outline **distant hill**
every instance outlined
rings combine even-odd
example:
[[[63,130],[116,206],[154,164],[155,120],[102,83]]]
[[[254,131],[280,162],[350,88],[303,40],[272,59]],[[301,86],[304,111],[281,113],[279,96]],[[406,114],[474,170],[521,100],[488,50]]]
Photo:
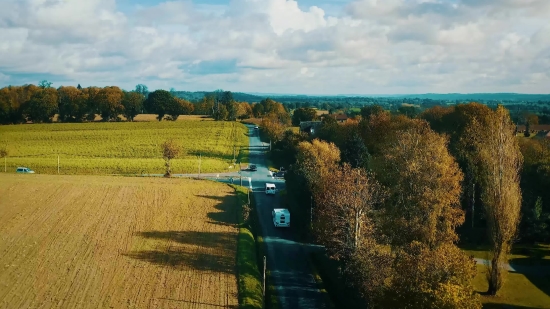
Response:
[[[212,92],[206,91],[198,91],[194,92],[184,91],[175,91],[174,94],[176,97],[184,99],[193,102],[200,101],[203,97]],[[236,92],[232,92],[233,97],[236,101],[241,102],[246,102],[250,103],[255,102],[259,102],[267,97],[266,96],[262,97],[263,96],[258,96],[245,93]]]
[[[281,98],[308,99],[333,98],[394,98],[399,99],[410,98],[425,99],[443,101],[476,101],[474,100],[484,101],[550,101],[550,94],[529,94],[507,93],[474,93],[470,94],[452,93],[444,94],[428,93],[426,94],[393,94],[395,95],[387,94],[375,94],[371,95],[349,94],[330,95],[325,96],[319,95],[320,96],[302,95],[277,95],[273,94],[269,96],[274,99]]]
[[[413,98],[437,100],[448,101],[474,101],[476,100],[485,101],[550,101],[550,94],[529,94],[507,93],[482,93],[462,94],[458,93],[440,94],[429,93],[427,94],[421,94],[399,95],[393,95],[390,97],[399,98]]]
[[[267,97],[282,102],[308,101],[311,100],[327,100],[353,98],[380,98],[403,99],[427,99],[429,100],[461,102],[478,101],[484,102],[491,101],[524,101],[528,102],[545,101],[550,101],[550,94],[529,94],[507,93],[478,93],[466,94],[456,93],[440,94],[434,93],[420,94],[368,95],[358,95],[349,94],[345,95],[341,94],[337,95],[311,95],[289,94],[261,93],[252,93],[232,92],[234,100],[241,102],[259,102]],[[193,92],[185,91],[176,91],[174,96],[195,102],[201,100],[207,94],[212,92],[204,91],[197,91]]]

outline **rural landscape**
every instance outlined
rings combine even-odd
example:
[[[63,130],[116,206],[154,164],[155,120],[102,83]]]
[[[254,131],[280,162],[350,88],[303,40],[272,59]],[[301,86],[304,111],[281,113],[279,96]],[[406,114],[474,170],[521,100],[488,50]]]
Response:
[[[550,0],[205,0],[3,0],[0,12],[0,309],[165,309],[550,309]]]

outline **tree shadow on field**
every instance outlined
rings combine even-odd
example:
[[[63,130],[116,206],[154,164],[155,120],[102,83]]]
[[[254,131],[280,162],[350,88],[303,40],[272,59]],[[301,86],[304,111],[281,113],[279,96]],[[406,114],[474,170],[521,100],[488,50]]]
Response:
[[[166,249],[159,250],[146,250],[130,252],[125,255],[135,259],[149,262],[154,264],[184,269],[188,267],[198,270],[204,271],[219,272],[234,274],[235,270],[236,241],[237,235],[233,234],[212,232],[178,231],[144,231],[135,234],[141,237],[151,239],[164,240]]]
[[[221,202],[213,207],[219,211],[213,212],[209,212],[207,215],[210,220],[209,223],[219,225],[237,226],[238,222],[238,212],[239,208],[237,204],[237,197],[234,193],[222,197],[218,196],[200,195],[196,195],[199,197],[211,199],[216,200]]]
[[[152,231],[135,232],[135,235],[146,239],[152,239],[160,241],[154,248],[163,248],[161,249],[136,251],[127,253],[126,256],[155,264],[185,269],[189,267],[197,270],[235,274],[235,263],[238,233],[218,232],[196,231]],[[238,212],[237,197],[234,193],[224,196],[196,195],[200,197],[219,201],[214,207],[217,211],[208,212],[207,217],[211,220],[206,223],[237,227],[238,221]]]
[[[482,305],[482,308],[485,309],[536,309],[539,307],[530,307],[513,305],[496,303],[486,303]]]

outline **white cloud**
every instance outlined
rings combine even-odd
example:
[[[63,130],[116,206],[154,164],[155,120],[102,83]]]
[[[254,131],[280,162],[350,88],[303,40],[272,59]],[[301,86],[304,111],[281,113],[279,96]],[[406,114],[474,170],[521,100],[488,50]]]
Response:
[[[461,0],[453,2],[438,0],[368,0],[352,2],[336,14],[322,9],[323,5],[306,7],[293,0],[233,0],[227,5],[206,5],[194,3],[190,0],[161,2],[157,5],[124,12],[118,11],[116,0],[4,0],[0,14],[0,87],[12,83],[37,82],[44,76],[65,83],[102,86],[116,84],[128,89],[139,83],[147,83],[151,89],[158,87],[192,90],[225,89],[256,92],[336,93],[447,92],[501,91],[512,92],[548,92],[547,86],[550,82],[550,0]]]

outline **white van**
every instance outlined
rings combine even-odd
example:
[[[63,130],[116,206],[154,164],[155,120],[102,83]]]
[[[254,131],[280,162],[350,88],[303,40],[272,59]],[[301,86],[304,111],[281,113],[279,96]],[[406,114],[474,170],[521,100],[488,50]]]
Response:
[[[290,214],[288,210],[289,209],[274,209],[272,212],[273,222],[275,227],[290,227]]]
[[[266,195],[270,194],[275,195],[276,193],[276,188],[275,184],[270,183],[266,183],[265,187],[265,191]]]

